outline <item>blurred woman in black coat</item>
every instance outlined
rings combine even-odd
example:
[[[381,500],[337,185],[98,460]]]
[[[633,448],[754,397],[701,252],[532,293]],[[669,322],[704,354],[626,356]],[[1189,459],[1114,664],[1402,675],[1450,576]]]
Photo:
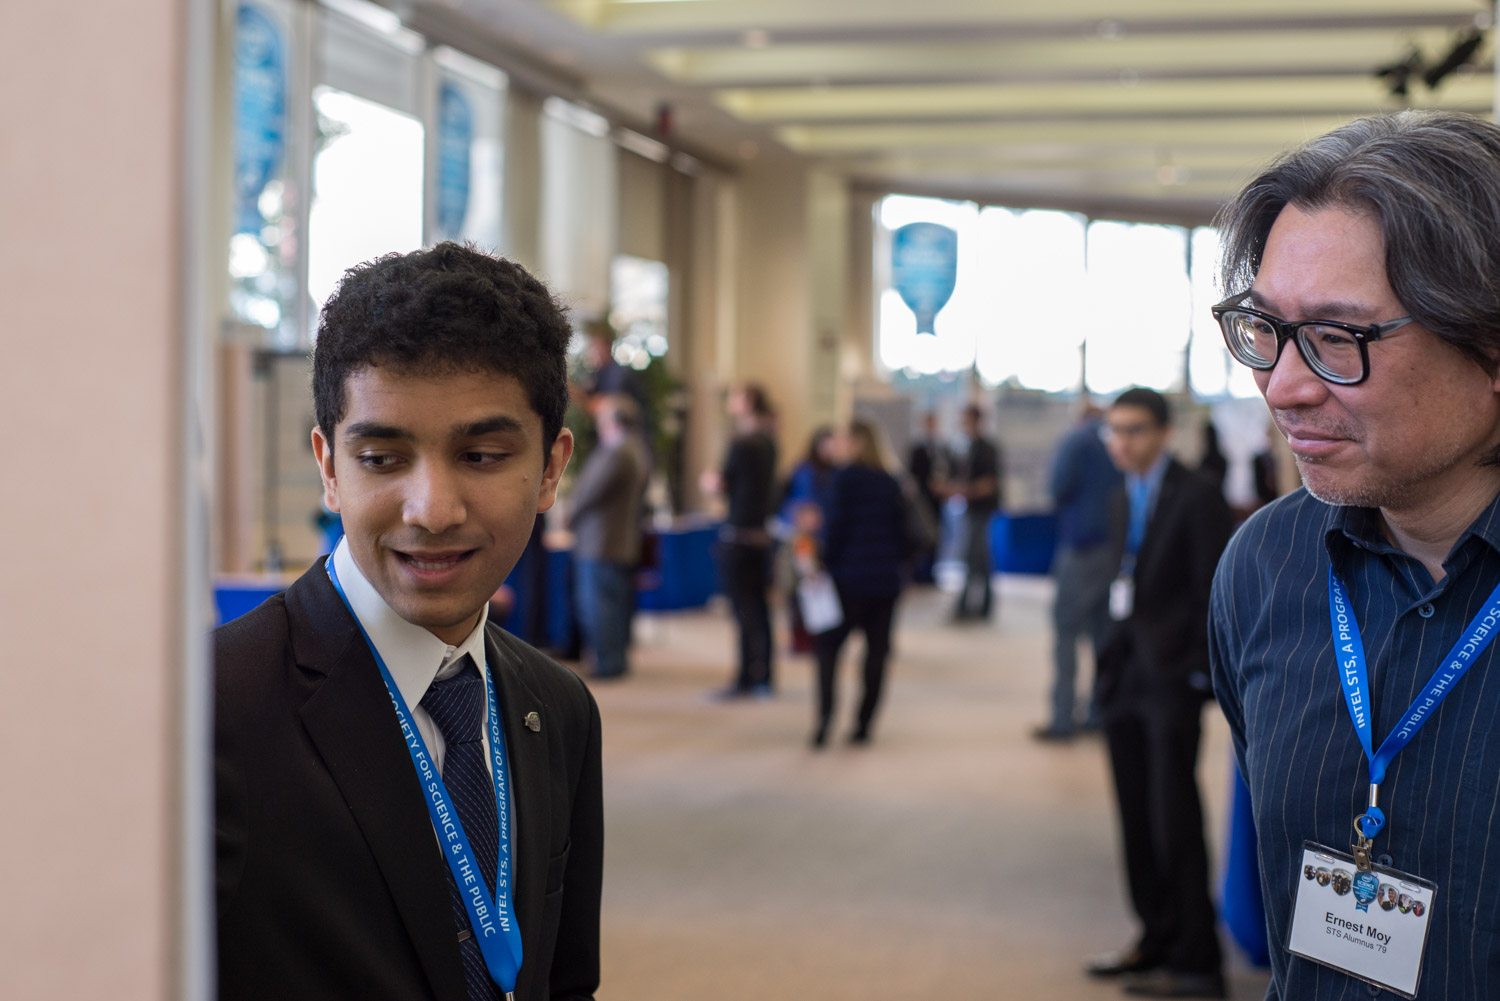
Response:
[[[817,748],[825,745],[834,706],[837,658],[852,629],[862,629],[866,642],[862,696],[850,743],[863,744],[869,740],[872,721],[879,704],[888,656],[894,608],[906,576],[913,549],[909,528],[908,504],[899,481],[893,476],[879,432],[873,424],[857,418],[841,436],[839,450],[845,463],[834,475],[825,517],[824,564],[837,590],[844,617],[840,625],[814,637],[819,679],[817,714],[811,744]]]

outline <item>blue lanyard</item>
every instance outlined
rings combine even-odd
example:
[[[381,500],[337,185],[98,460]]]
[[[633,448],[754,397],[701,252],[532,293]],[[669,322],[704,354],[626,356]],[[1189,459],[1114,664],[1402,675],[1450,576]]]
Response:
[[[1441,663],[1398,724],[1375,751],[1372,740],[1372,706],[1364,648],[1356,620],[1342,583],[1330,566],[1329,575],[1329,603],[1335,655],[1348,711],[1369,762],[1370,798],[1368,810],[1355,821],[1365,839],[1374,838],[1385,825],[1385,817],[1377,804],[1378,789],[1392,760],[1403,750],[1494,638],[1500,619],[1500,584],[1491,593],[1488,600]]]
[[[451,806],[446,789],[405,702],[384,661],[350,605],[330,556],[325,563],[329,578],[360,629],[391,698],[406,746],[426,793],[424,797],[434,830],[443,839],[444,853],[469,914],[472,929],[490,975],[508,997],[514,991],[522,959],[522,946],[518,921],[513,913],[510,859],[512,854],[509,823],[508,768],[495,691],[486,674],[485,680],[497,810],[499,851],[493,900],[486,891],[477,860],[456,809]]]

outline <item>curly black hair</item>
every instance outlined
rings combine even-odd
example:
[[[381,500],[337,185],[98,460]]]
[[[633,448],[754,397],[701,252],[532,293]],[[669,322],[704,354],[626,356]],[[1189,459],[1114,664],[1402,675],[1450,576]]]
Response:
[[[345,414],[347,377],[369,366],[388,366],[400,372],[425,375],[483,371],[512,376],[520,382],[531,406],[542,420],[545,456],[561,430],[568,403],[566,353],[571,333],[565,310],[544,285],[517,264],[453,242],[443,242],[430,249],[384,256],[348,269],[322,311],[313,357],[313,398],[318,424],[329,438]]]

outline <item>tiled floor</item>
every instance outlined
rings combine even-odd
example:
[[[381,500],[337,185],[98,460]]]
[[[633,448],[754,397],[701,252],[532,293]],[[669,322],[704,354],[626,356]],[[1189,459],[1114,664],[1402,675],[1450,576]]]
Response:
[[[774,700],[721,705],[705,697],[730,677],[732,631],[723,610],[641,619],[632,677],[595,688],[604,718],[607,821],[602,1001],[746,1001],[780,997],[826,1001],[934,999],[1095,999],[1121,996],[1115,985],[1087,982],[1078,971],[1084,957],[1128,945],[1135,933],[1124,900],[1103,747],[1096,738],[1061,746],[1036,744],[1028,733],[1041,719],[1048,676],[1047,580],[1005,577],[999,616],[991,625],[946,625],[946,597],[928,588],[904,599],[886,700],[872,746],[855,750],[837,740],[822,754],[808,749],[812,668],[808,657],[780,657]],[[1200,775],[1214,820],[1211,845],[1218,856],[1220,819],[1230,773],[1225,726],[1210,708]],[[1235,958],[1230,962],[1233,998],[1261,998],[1266,980]],[[851,649],[844,670],[842,727],[856,692]]]

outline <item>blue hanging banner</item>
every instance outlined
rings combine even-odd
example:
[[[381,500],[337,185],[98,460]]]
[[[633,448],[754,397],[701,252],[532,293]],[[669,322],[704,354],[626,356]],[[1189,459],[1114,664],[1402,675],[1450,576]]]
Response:
[[[440,86],[437,185],[437,225],[442,239],[460,239],[469,204],[474,120],[472,105],[458,85],[445,80]]]
[[[278,173],[285,149],[287,80],[286,40],[281,28],[262,9],[250,4],[241,4],[237,10],[233,78],[235,121],[234,146],[237,233],[258,233],[265,221],[257,203],[268,181]]]
[[[958,236],[955,230],[935,223],[920,222],[906,225],[895,231],[892,240],[892,286],[917,317],[917,334],[934,334],[935,317],[949,301],[956,285]]]

